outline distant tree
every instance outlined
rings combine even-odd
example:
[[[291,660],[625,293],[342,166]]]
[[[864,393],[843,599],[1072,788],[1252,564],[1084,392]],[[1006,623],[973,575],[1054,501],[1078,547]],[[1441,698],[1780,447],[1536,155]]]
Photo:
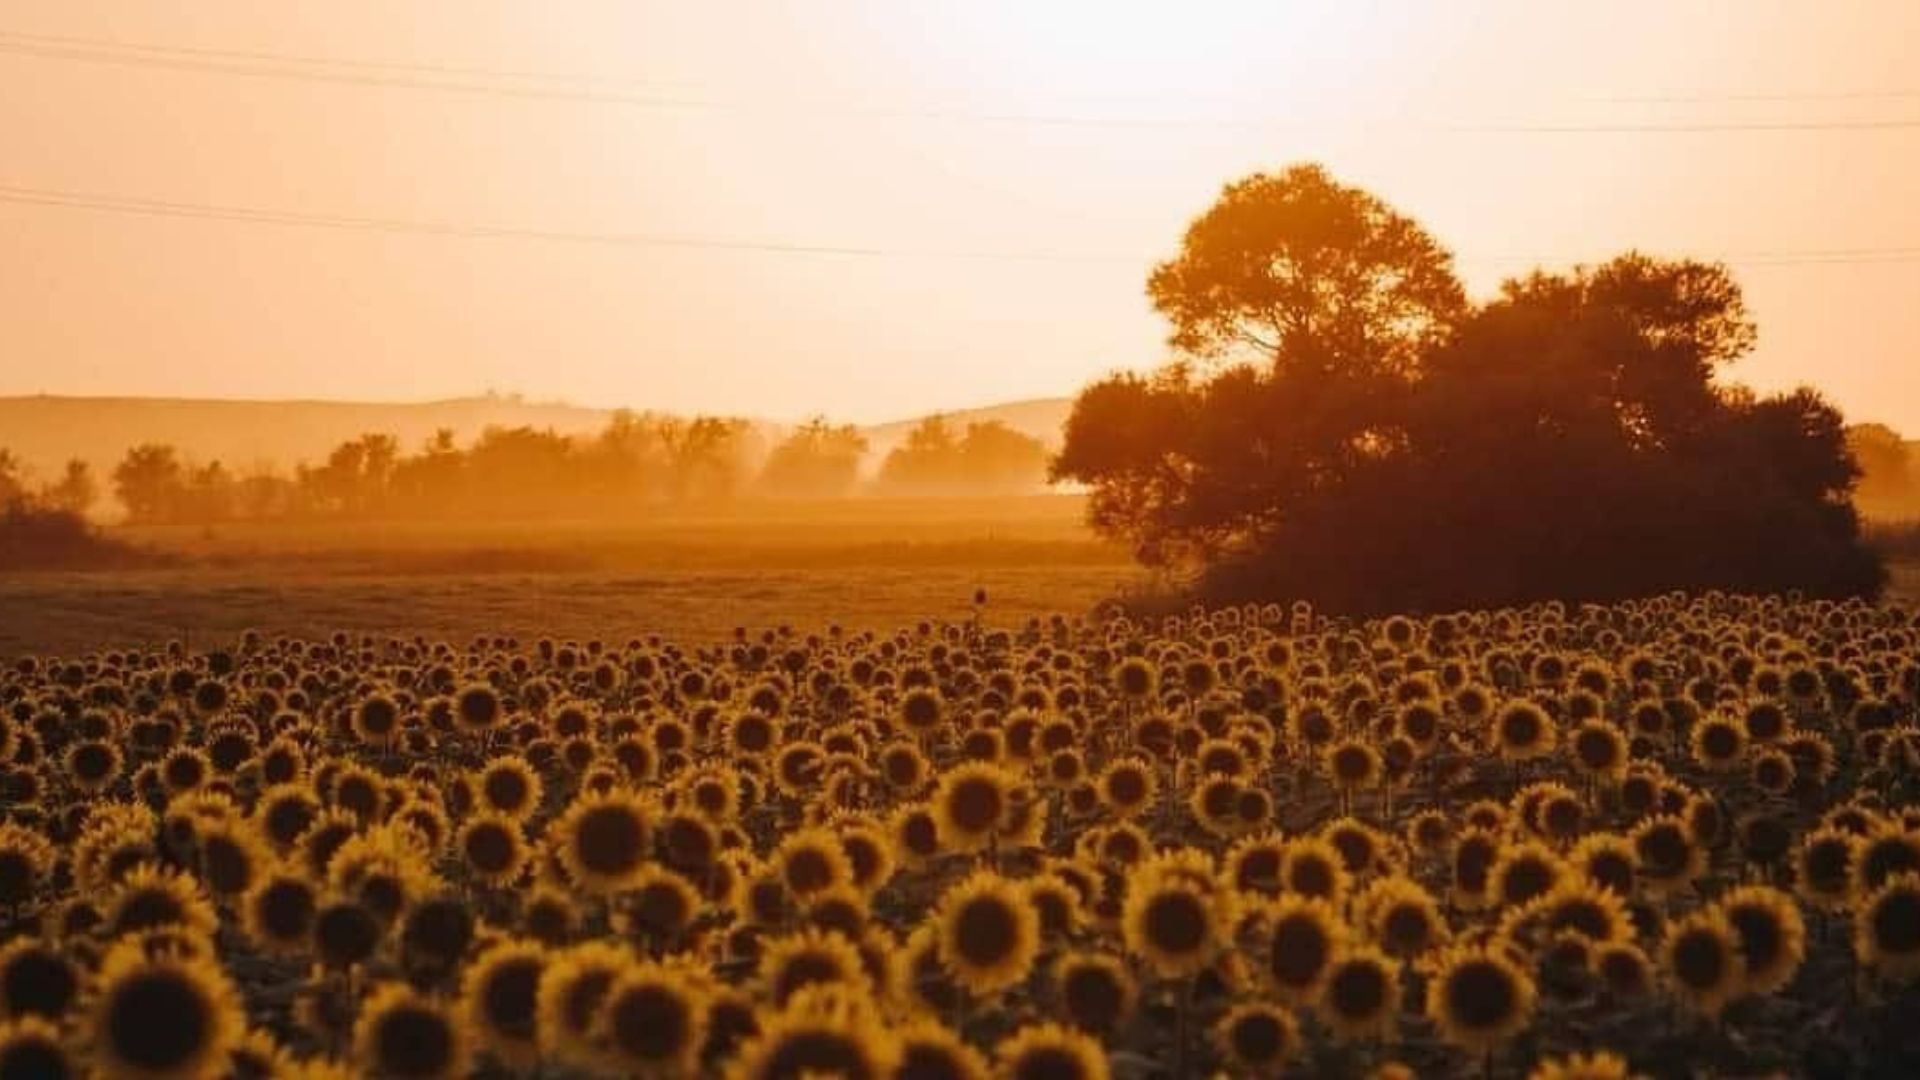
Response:
[[[1040,440],[1017,430],[1000,420],[969,423],[958,447],[963,483],[976,490],[1013,492],[1036,489],[1045,483],[1049,456],[1048,448]]]
[[[773,447],[760,473],[759,485],[771,495],[827,497],[846,495],[856,481],[861,463],[868,449],[868,442],[853,425],[831,425],[822,417],[815,417],[792,431]]]
[[[667,451],[674,496],[678,501],[701,501],[728,498],[734,494],[746,471],[748,452],[746,444],[747,423],[736,419],[702,416],[687,422],[668,420],[661,422],[660,434]]]
[[[1077,400],[1052,474],[1090,486],[1090,521],[1156,566],[1197,573],[1197,588],[1208,600],[1303,598],[1348,611],[1500,605],[1551,597],[1606,599],[1682,587],[1801,588],[1831,596],[1876,591],[1882,571],[1861,544],[1848,495],[1856,475],[1837,412],[1810,390],[1766,398],[1720,387],[1716,372],[1752,347],[1756,333],[1737,286],[1720,266],[1627,255],[1595,268],[1511,280],[1492,303],[1468,311],[1443,274],[1445,255],[1413,225],[1366,196],[1296,169],[1283,181],[1237,185],[1190,231],[1180,273],[1156,270],[1153,291],[1184,349],[1255,345],[1271,349],[1271,362],[1233,364],[1204,377],[1178,364],[1151,378],[1118,374],[1088,388]]]
[[[184,486],[184,471],[174,448],[168,445],[149,443],[131,448],[112,473],[113,487],[117,498],[126,510],[129,520],[136,523],[160,523],[173,520],[180,511]]]
[[[944,416],[935,415],[922,419],[884,460],[877,479],[884,488],[927,494],[959,495],[1015,492],[1036,489],[1046,482],[1048,455],[1046,445],[998,420],[969,423],[964,431],[956,432]]]
[[[75,458],[67,462],[59,480],[47,486],[41,493],[41,501],[50,507],[82,517],[87,515],[98,498],[98,485],[94,478],[91,467],[86,461]]]
[[[0,446],[0,508],[20,502],[27,494],[23,475],[24,469],[19,460],[9,449]]]
[[[960,481],[960,442],[943,415],[933,415],[924,418],[911,429],[902,443],[890,451],[882,463],[878,478],[883,485],[896,488],[940,489],[953,486]]]
[[[1859,500],[1868,510],[1894,514],[1909,513],[1916,496],[1912,457],[1903,435],[1882,424],[1860,424],[1847,429],[1847,442],[1863,473],[1857,489]]]
[[[180,507],[177,513],[181,520],[199,523],[223,522],[234,518],[239,499],[239,486],[233,475],[217,460],[204,465],[189,468],[186,473],[183,489],[180,494]]]

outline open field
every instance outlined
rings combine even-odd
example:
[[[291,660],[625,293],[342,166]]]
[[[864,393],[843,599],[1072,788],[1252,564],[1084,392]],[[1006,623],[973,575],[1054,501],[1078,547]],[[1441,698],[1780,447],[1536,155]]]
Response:
[[[224,640],[245,629],[310,636],[339,630],[466,640],[481,633],[618,640],[658,633],[701,642],[728,636],[735,627],[889,628],[930,617],[966,618],[976,588],[988,590],[988,620],[1003,625],[1056,613],[1080,614],[1140,576],[1122,552],[1091,537],[1079,522],[1080,499],[1055,497],[993,501],[848,502],[768,507],[621,525],[580,522],[285,526],[120,530],[117,535],[184,557],[180,566],[134,571],[0,576],[0,657],[33,652],[70,653],[107,646]]]

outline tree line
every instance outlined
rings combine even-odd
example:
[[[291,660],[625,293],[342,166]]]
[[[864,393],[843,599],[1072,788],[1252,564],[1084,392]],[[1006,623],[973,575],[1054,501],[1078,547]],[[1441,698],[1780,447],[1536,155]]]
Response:
[[[340,443],[322,461],[297,463],[289,469],[235,469],[219,461],[193,462],[171,444],[145,443],[129,448],[107,475],[105,486],[127,521],[136,524],[204,524],[242,520],[493,518],[537,517],[618,518],[664,507],[710,505],[745,498],[833,498],[865,493],[888,495],[964,495],[1024,493],[1045,485],[1048,447],[998,420],[957,425],[938,415],[921,420],[883,459],[873,477],[862,475],[871,445],[858,428],[816,417],[773,439],[745,420],[705,416],[687,418],[619,411],[598,432],[574,436],[528,426],[487,428],[464,447],[444,428],[409,453],[393,435],[370,433]],[[13,456],[0,450],[0,507],[18,505],[85,516],[100,503],[103,487],[86,461],[72,460],[58,479],[35,486]]]
[[[1299,599],[1353,613],[1514,605],[1545,599],[1602,601],[1685,588],[1848,595],[1877,593],[1885,571],[1863,543],[1851,493],[1860,472],[1838,411],[1811,388],[1764,396],[1721,380],[1723,370],[1752,348],[1758,331],[1724,265],[1629,252],[1603,264],[1513,278],[1483,304],[1468,300],[1447,250],[1410,217],[1311,164],[1236,181],[1187,230],[1178,254],[1152,271],[1147,292],[1170,324],[1174,360],[1154,373],[1118,373],[1085,389],[1076,401],[1052,475],[1090,487],[1090,522],[1209,601]]]

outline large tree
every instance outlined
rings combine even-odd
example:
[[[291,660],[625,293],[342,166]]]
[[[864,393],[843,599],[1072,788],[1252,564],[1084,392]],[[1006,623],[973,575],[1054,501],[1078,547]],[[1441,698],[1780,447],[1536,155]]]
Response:
[[[1763,399],[1718,382],[1718,372],[1752,347],[1756,332],[1737,285],[1721,266],[1628,254],[1597,267],[1511,280],[1489,304],[1466,307],[1435,243],[1373,197],[1332,183],[1316,168],[1237,183],[1190,231],[1182,257],[1155,272],[1151,291],[1174,325],[1173,344],[1199,354],[1267,347],[1271,362],[1230,365],[1201,376],[1182,361],[1153,377],[1119,374],[1087,388],[1076,403],[1054,475],[1089,485],[1094,527],[1129,542],[1147,563],[1198,572],[1197,586],[1211,600],[1303,597],[1354,611],[1512,603],[1547,597],[1609,598],[1698,585],[1757,590],[1800,587],[1826,594],[1873,592],[1881,581],[1879,566],[1861,545],[1848,494],[1856,475],[1837,412],[1810,390]]]

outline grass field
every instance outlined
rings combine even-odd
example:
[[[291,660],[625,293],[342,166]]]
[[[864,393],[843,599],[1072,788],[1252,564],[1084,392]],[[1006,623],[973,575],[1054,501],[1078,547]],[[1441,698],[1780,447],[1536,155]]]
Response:
[[[729,636],[735,627],[891,628],[928,617],[963,617],[977,588],[988,590],[987,618],[1002,625],[1051,614],[1084,612],[1140,576],[1122,551],[1095,538],[1080,524],[1081,499],[1054,497],[1002,500],[786,504],[620,525],[584,522],[285,526],[277,525],[121,530],[126,539],[183,556],[181,564],[161,569],[0,576],[0,654],[73,653],[107,646],[226,641],[242,629],[309,636],[337,631],[469,639],[477,634],[595,638],[617,641],[657,633],[695,642]]]
[[[181,557],[177,566],[146,570],[0,575],[0,656],[40,653],[72,654],[103,647],[225,641],[244,629],[309,636],[340,631],[467,640],[479,634],[623,640],[655,633],[689,641],[716,641],[738,628],[892,628],[928,617],[963,617],[977,588],[988,590],[987,619],[1000,626],[1055,614],[1079,614],[1143,579],[1124,551],[1093,536],[1083,524],[1084,500],[1070,495],[992,500],[847,500],[819,503],[750,504],[718,511],[620,523],[571,521],[272,524],[121,529],[115,535]],[[1920,561],[1902,558],[1892,566],[1891,598],[1920,599]]]

